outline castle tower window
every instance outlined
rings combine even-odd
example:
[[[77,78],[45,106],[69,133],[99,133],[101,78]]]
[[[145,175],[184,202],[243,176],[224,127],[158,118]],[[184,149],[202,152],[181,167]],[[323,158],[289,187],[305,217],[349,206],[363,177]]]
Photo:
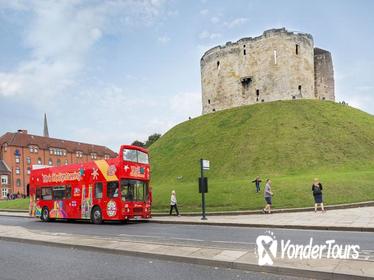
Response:
[[[262,99],[261,102],[264,102],[266,100]]]
[[[293,95],[292,98],[294,101],[296,98],[296,96]]]
[[[212,111],[215,112],[216,111],[214,107]]]
[[[296,45],[295,52],[297,56],[299,53],[299,46],[297,43]]]
[[[302,86],[300,84],[298,87],[299,94],[301,94],[301,92]]]
[[[208,104],[211,104],[211,102],[209,98],[208,100]]]
[[[243,55],[246,55],[246,50],[244,48],[243,53]]]
[[[322,100],[325,100],[327,98],[323,97],[322,96]]]
[[[274,62],[275,66],[277,63],[277,51],[275,50],[273,52]]]
[[[221,68],[220,67],[220,61],[217,61],[217,69]]]
[[[244,87],[248,87],[252,82],[252,77],[244,77],[240,79],[240,81]]]
[[[256,96],[259,97],[260,93],[259,89],[256,89]]]

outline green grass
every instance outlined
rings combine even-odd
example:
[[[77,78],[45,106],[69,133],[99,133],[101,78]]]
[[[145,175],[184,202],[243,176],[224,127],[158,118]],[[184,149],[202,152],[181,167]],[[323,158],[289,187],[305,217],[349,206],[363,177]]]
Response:
[[[229,210],[258,209],[264,204],[262,195],[254,193],[255,186],[248,181],[258,175],[264,178],[269,177],[273,179],[274,195],[274,206],[278,208],[311,206],[313,202],[311,191],[311,184],[314,177],[319,177],[325,187],[325,200],[327,204],[334,204],[374,200],[374,117],[362,111],[336,103],[307,100],[298,101],[281,101],[237,108],[206,115],[180,124],[169,131],[150,148],[152,168],[152,183],[154,194],[154,210],[167,210],[171,190],[176,189],[180,206],[185,211],[196,211],[200,209],[201,197],[197,191],[197,179],[199,175],[199,158],[210,159],[211,169],[206,173],[209,178],[209,192],[207,196],[208,210],[214,211]]]
[[[28,210],[29,206],[29,200],[30,199],[27,198],[23,199],[7,200],[0,201],[0,209],[11,209],[24,210]]]

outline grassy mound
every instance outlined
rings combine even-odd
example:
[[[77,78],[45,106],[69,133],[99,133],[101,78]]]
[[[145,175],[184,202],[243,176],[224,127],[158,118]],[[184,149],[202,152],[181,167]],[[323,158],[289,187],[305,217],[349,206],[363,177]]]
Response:
[[[167,209],[171,190],[176,189],[180,206],[186,211],[199,210],[201,198],[197,191],[197,178],[199,174],[199,158],[210,159],[212,169],[206,173],[209,179],[209,192],[207,196],[208,210],[224,210],[255,209],[261,207],[263,203],[262,194],[254,194],[255,186],[248,181],[258,175],[264,179],[268,177],[273,179],[274,197],[274,206],[278,208],[285,207],[300,207],[312,205],[311,185],[314,177],[318,177],[325,186],[325,201],[330,204],[361,201],[374,199],[374,117],[362,111],[336,103],[307,100],[280,101],[241,107],[205,115],[177,125],[150,147],[155,210]]]

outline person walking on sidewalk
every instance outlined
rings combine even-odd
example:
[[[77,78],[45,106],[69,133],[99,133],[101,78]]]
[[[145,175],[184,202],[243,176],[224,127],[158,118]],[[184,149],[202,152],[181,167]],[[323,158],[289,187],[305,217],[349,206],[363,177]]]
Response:
[[[177,205],[176,191],[175,193],[174,189],[171,193],[170,206],[170,211],[169,215],[172,215],[173,208],[175,209],[177,217],[178,216],[180,216]]]
[[[252,183],[255,183],[256,189],[256,193],[259,193],[260,191],[260,184],[262,181],[258,175],[255,180],[252,181]]]
[[[266,213],[271,214],[272,199],[273,193],[271,190],[271,185],[272,183],[270,179],[267,179],[264,191],[264,196],[266,203],[266,205],[264,209],[263,208],[263,213]]]
[[[312,186],[312,190],[315,202],[315,206],[314,208],[316,213],[317,211],[318,203],[320,206],[322,211],[325,212],[323,203],[323,199],[322,192],[323,188],[322,185],[316,177]]]

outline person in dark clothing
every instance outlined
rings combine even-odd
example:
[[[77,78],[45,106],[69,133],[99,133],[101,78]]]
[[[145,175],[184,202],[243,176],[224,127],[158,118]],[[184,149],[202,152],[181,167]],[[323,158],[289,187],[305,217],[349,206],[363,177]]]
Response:
[[[315,212],[317,212],[318,203],[320,206],[322,211],[325,212],[324,208],[323,201],[322,191],[323,189],[322,185],[316,177],[312,186],[312,190],[315,202]]]
[[[252,183],[255,183],[256,189],[256,193],[259,193],[260,191],[260,184],[262,181],[258,175],[255,180],[252,181]]]

